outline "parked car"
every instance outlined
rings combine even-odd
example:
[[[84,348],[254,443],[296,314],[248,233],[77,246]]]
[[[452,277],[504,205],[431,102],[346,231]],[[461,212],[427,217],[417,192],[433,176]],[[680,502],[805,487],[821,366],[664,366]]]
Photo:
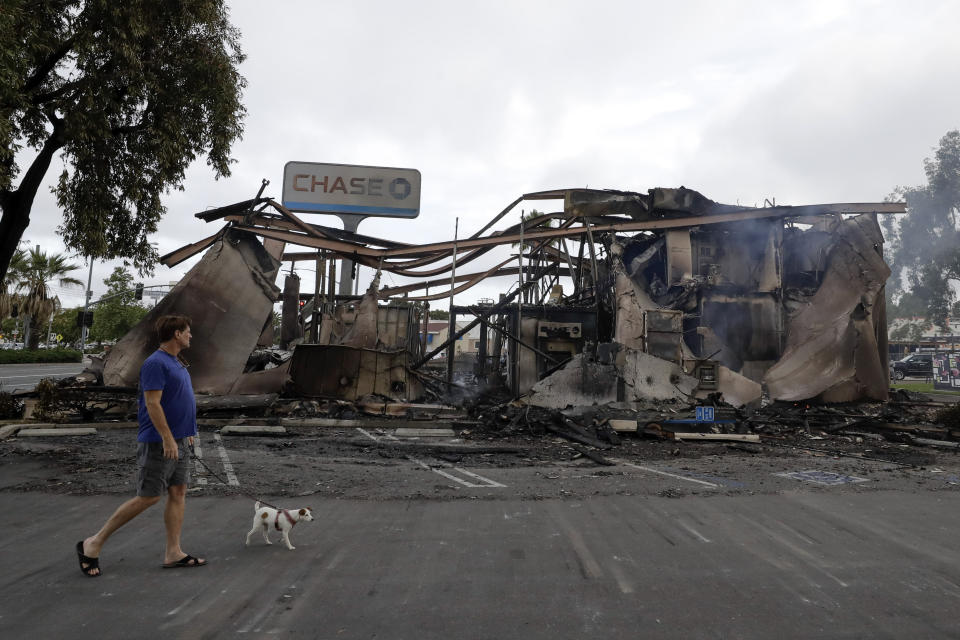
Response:
[[[893,377],[897,380],[902,380],[908,376],[930,378],[933,373],[932,360],[933,354],[927,353],[913,353],[900,360],[893,363]]]

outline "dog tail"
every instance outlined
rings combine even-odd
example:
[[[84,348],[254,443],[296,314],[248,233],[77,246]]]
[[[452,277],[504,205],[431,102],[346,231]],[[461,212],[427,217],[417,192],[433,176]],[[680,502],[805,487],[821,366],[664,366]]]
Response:
[[[255,506],[255,511],[260,509],[261,507],[261,503],[258,501],[256,501]]]

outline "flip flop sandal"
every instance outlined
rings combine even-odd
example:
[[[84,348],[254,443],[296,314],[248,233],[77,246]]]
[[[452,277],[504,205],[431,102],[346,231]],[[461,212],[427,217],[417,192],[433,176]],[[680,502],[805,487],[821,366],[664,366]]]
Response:
[[[79,560],[81,571],[88,577],[100,577],[102,574],[102,570],[97,573],[92,573],[93,570],[99,570],[99,557],[89,557],[83,554],[83,542],[82,540],[77,543],[76,548]]]
[[[206,565],[207,561],[196,558],[188,554],[178,562],[163,564],[161,568],[189,568],[200,567]]]

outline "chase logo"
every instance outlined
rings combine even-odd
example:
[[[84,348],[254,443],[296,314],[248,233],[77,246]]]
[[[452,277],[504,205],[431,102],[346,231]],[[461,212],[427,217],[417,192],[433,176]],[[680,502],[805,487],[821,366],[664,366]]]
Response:
[[[388,189],[391,196],[398,200],[406,199],[410,194],[412,190],[412,187],[409,181],[405,178],[400,177],[393,180],[389,185]]]

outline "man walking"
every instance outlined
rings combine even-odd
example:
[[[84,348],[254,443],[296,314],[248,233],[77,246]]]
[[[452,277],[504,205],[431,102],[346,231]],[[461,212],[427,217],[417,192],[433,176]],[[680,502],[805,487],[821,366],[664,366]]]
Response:
[[[164,512],[166,543],[163,568],[186,568],[203,566],[207,561],[187,554],[181,549],[180,540],[189,472],[190,454],[187,444],[192,445],[196,433],[196,404],[186,363],[179,353],[189,347],[191,338],[190,319],[181,315],[168,315],[160,318],[156,325],[160,347],[144,361],[140,373],[138,416],[139,425],[137,454],[138,466],[137,495],[121,505],[96,534],[77,543],[76,547],[82,573],[90,577],[100,576],[99,557],[102,547],[114,532],[158,501],[166,490],[167,497]]]

